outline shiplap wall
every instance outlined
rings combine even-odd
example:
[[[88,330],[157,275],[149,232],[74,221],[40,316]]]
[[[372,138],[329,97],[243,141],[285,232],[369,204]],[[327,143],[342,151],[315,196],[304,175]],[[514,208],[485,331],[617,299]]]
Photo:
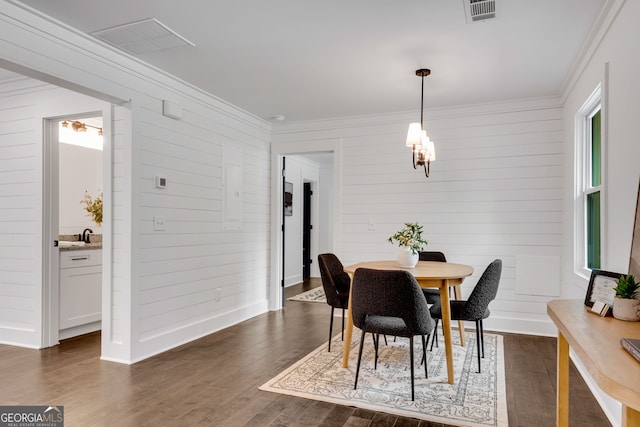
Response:
[[[112,222],[112,247],[106,250],[110,265],[103,266],[103,312],[109,317],[103,323],[102,358],[131,363],[267,311],[267,279],[269,275],[270,168],[269,155],[270,124],[222,100],[193,87],[93,39],[16,3],[0,2],[0,66],[114,102],[112,165],[113,173],[113,194],[104,197],[111,200]],[[241,147],[243,159],[243,219],[241,231],[223,231],[221,225],[221,147],[225,142]],[[169,100],[183,107],[184,116],[181,121],[162,116],[162,100]],[[153,188],[153,177],[159,173],[168,179],[167,189],[161,192]],[[165,230],[153,231],[153,216],[165,217]],[[42,221],[39,200],[33,200],[39,230]],[[32,292],[41,295],[40,276],[36,274]],[[41,301],[35,301],[32,312],[42,311]],[[39,255],[41,249],[37,238],[33,248]],[[16,344],[27,345],[24,339]]]
[[[638,188],[640,148],[637,135],[638,121],[637,117],[640,110],[640,57],[637,53],[637,42],[640,38],[640,29],[635,18],[640,15],[640,2],[620,1],[613,3],[606,15],[601,17],[603,21],[577,68],[566,84],[564,106],[564,145],[566,154],[564,158],[565,181],[564,194],[564,228],[566,232],[564,242],[563,298],[583,299],[590,279],[576,272],[574,266],[574,233],[581,232],[575,228],[575,213],[574,197],[576,184],[574,159],[575,141],[575,115],[599,84],[603,87],[603,162],[602,269],[622,273],[628,272],[630,251],[633,234]],[[592,390],[613,426],[622,426],[621,405],[598,387],[578,357],[573,356],[573,361]]]
[[[0,337],[0,341],[34,347],[42,346],[42,294],[42,210],[43,118],[77,114],[89,111],[97,111],[105,106],[103,102],[31,79],[17,79],[0,83],[0,242]]]
[[[268,232],[269,211],[268,188],[270,173],[268,166],[269,148],[264,139],[236,127],[233,122],[226,122],[222,116],[211,120],[211,112],[192,106],[184,106],[184,118],[178,122],[161,116],[160,103],[140,108],[139,149],[140,167],[137,176],[139,190],[140,286],[140,340],[144,342],[199,323],[215,322],[214,318],[228,312],[266,303],[269,247]],[[224,142],[235,144],[243,151],[243,209],[241,230],[225,231],[222,222],[222,147]],[[153,180],[155,175],[164,176],[167,180],[166,189],[155,189]],[[154,231],[153,216],[164,217],[166,230]]]
[[[110,360],[127,362],[132,358],[131,345],[133,330],[131,315],[133,303],[132,250],[131,242],[133,233],[131,209],[133,193],[132,182],[133,157],[132,134],[132,113],[130,105],[112,107],[112,146],[109,160],[109,153],[104,154],[106,162],[111,164],[112,173],[111,192],[105,192],[103,202],[103,212],[109,209],[111,221],[111,239],[103,239],[103,245],[112,245],[103,248],[103,252],[113,253],[110,263],[103,264],[102,321],[102,358]],[[110,126],[109,122],[103,125]]]
[[[560,256],[562,239],[562,190],[563,182],[562,111],[558,98],[425,111],[426,129],[436,145],[437,161],[432,164],[430,178],[412,168],[410,150],[404,146],[408,124],[415,115],[396,114],[329,121],[291,124],[274,130],[273,143],[296,141],[301,146],[313,145],[315,141],[342,138],[341,240],[333,248],[346,264],[367,260],[395,258],[396,248],[386,241],[406,221],[417,221],[423,225],[429,244],[427,249],[444,251],[450,261],[473,265],[476,273],[463,284],[464,293],[468,293],[486,266],[495,258],[502,258],[504,266],[498,299],[492,303],[492,316],[487,322],[487,328],[534,333],[553,334],[554,330],[546,315],[546,301],[550,298],[516,294],[515,283],[516,255]],[[546,279],[545,272],[540,272],[540,280]],[[559,288],[556,271],[555,287]],[[369,230],[370,221],[375,229]]]
[[[38,195],[39,176],[38,165],[40,158],[37,141],[38,133],[33,126],[35,108],[33,100],[21,95],[25,92],[21,85],[0,85],[0,242],[0,329],[4,342],[15,343],[35,347],[40,346],[37,322],[41,314],[37,312],[38,286],[41,259],[36,249],[40,247],[37,231],[41,228],[41,222],[36,209],[37,203],[35,199]]]

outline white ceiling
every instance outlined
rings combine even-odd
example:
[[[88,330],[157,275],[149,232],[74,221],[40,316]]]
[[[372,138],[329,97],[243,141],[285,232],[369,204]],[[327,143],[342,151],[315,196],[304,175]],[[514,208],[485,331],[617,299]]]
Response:
[[[23,0],[25,4],[87,33],[147,18],[155,18],[193,43],[195,47],[176,48],[140,55],[141,59],[250,112],[269,121],[276,115],[286,115],[286,122],[303,120],[420,110],[420,78],[414,75],[417,68],[430,68],[433,74],[425,79],[425,108],[482,103],[515,99],[558,95],[571,68],[607,0],[496,0],[496,19],[467,24],[462,0],[187,0],[180,2],[149,0]]]

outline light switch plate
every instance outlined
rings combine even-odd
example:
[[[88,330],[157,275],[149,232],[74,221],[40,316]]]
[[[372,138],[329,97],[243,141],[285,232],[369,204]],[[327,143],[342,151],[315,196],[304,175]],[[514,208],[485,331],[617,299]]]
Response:
[[[154,216],[153,221],[153,227],[154,231],[161,231],[165,230],[165,218],[163,217],[158,216]]]

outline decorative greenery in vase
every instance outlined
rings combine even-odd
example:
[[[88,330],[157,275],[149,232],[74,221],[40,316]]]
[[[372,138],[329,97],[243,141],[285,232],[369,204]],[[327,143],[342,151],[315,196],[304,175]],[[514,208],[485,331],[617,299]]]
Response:
[[[424,239],[422,237],[422,233],[423,227],[417,223],[405,223],[405,227],[387,239],[391,243],[397,242],[398,246],[403,247],[407,247],[411,249],[412,254],[417,254],[429,243]]]
[[[102,223],[103,213],[103,204],[102,199],[103,195],[102,191],[94,200],[92,197],[86,190],[85,193],[84,198],[79,202],[85,205],[85,209],[88,213],[88,216],[91,216],[94,222],[100,227]]]
[[[640,282],[637,284],[633,275],[622,275],[617,282],[617,286],[614,289],[617,296],[623,299],[635,299],[638,295],[640,288]]]
[[[639,292],[640,283],[636,283],[635,279],[633,275],[622,275],[618,280],[615,288],[616,296],[613,302],[613,315],[616,319],[626,321],[640,321],[640,300],[637,299]]]

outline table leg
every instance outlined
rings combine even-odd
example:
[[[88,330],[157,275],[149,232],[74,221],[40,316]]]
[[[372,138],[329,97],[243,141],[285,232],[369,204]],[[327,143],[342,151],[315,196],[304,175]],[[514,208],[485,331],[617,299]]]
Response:
[[[557,351],[557,427],[569,427],[569,368],[570,364],[569,353],[569,346],[568,342],[561,332],[558,332]]]
[[[449,290],[448,283],[445,282],[440,288],[441,309],[443,333],[444,337],[446,358],[447,365],[448,381],[449,385],[454,383],[454,374],[453,357],[451,333],[451,319],[449,299]]]
[[[458,320],[458,325],[459,329],[461,346],[464,347],[466,342],[465,338],[464,321],[462,320]],[[461,290],[461,286],[459,285],[455,285],[454,288],[454,297],[456,300],[460,300],[462,296]]]
[[[352,285],[350,288],[349,299],[348,303],[346,324],[344,334],[343,353],[342,368],[348,368],[349,357],[350,353],[353,329],[352,306]],[[352,281],[351,286],[353,283],[353,276]]]
[[[622,426],[627,427],[640,426],[640,412],[623,404],[622,405]]]

